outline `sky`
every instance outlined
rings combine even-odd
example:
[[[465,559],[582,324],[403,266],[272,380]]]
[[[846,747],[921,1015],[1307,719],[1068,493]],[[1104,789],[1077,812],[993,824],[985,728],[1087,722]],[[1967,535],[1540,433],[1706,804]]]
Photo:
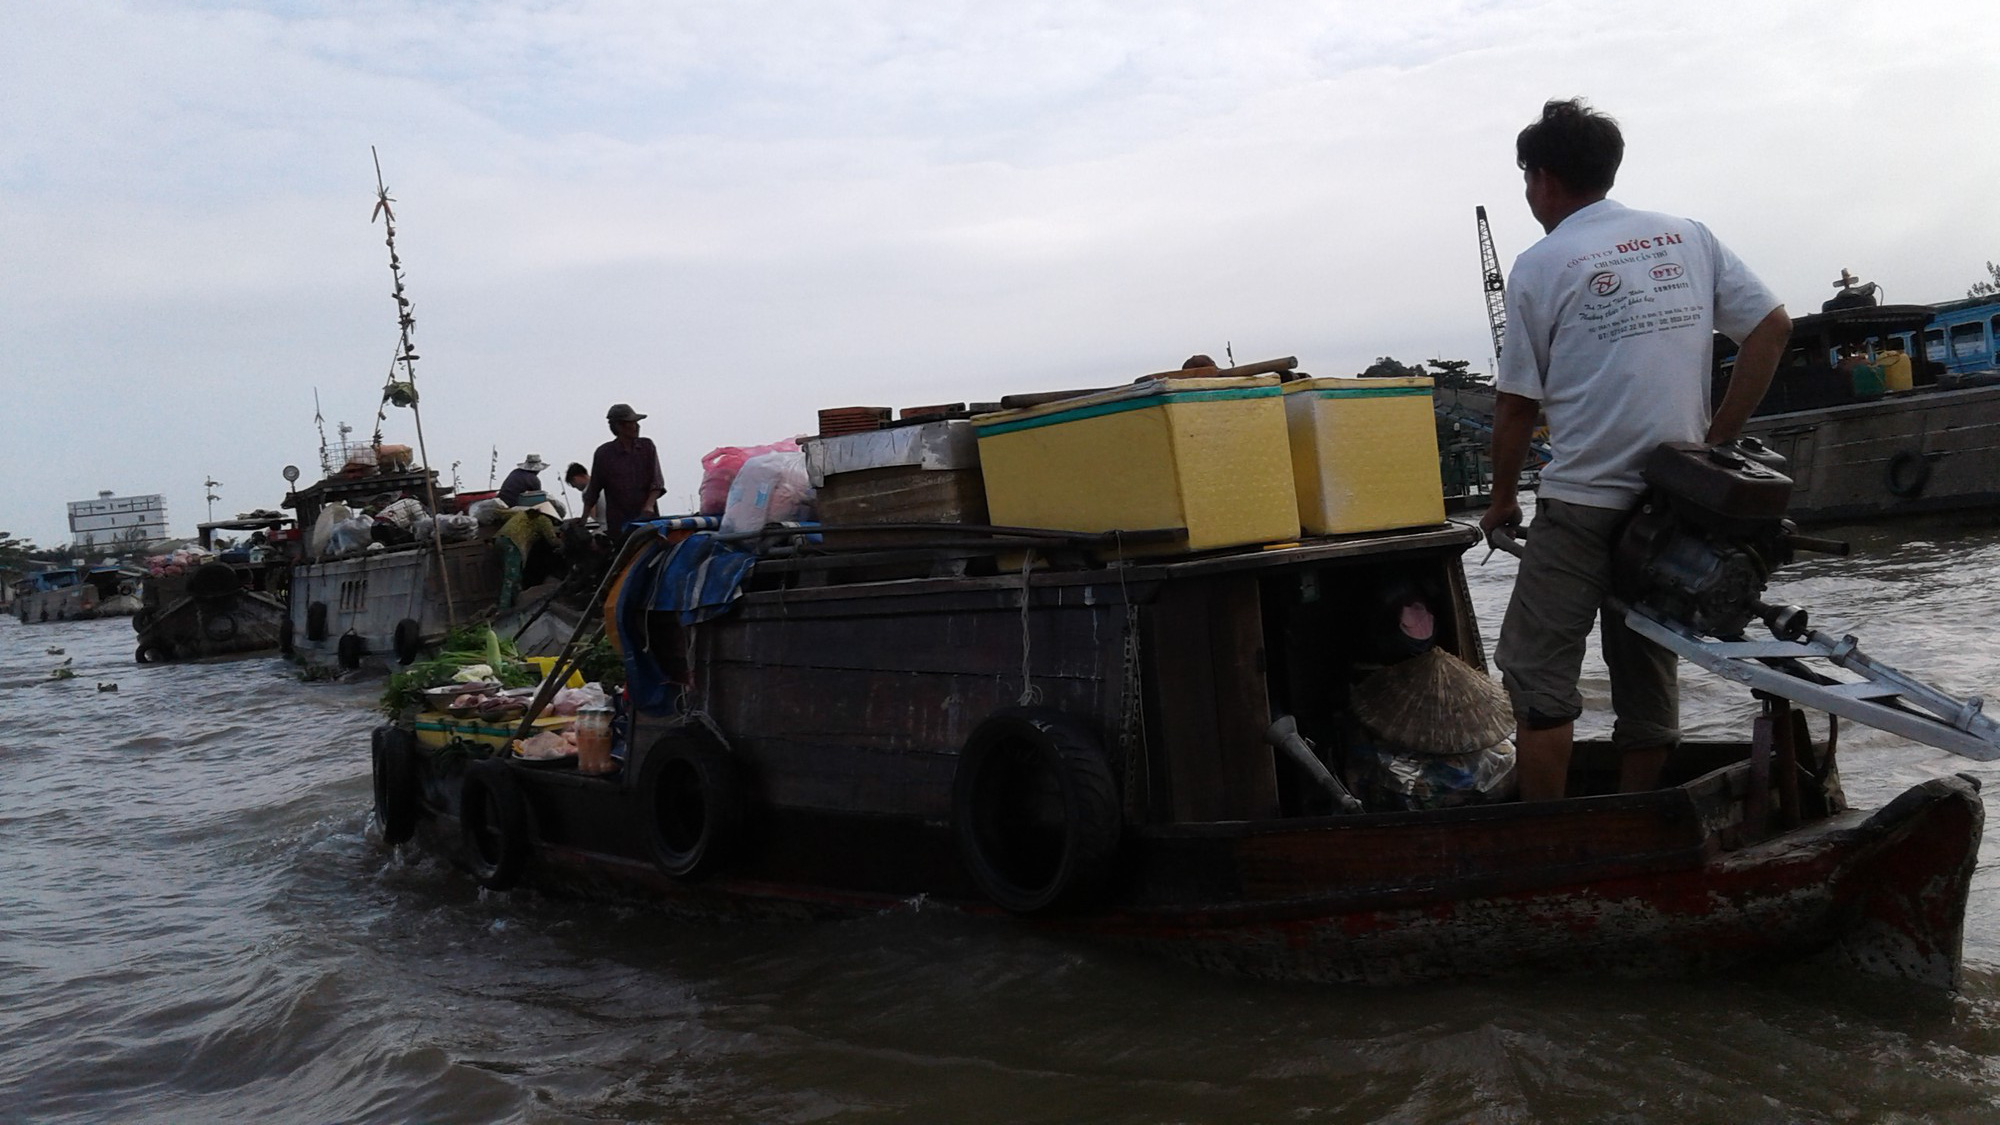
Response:
[[[1494,2],[966,3],[938,0],[233,3],[0,0],[0,445],[7,469],[0,528],[47,546],[67,541],[66,500],[162,492],[178,535],[209,515],[204,480],[217,480],[216,517],[279,503],[288,463],[317,479],[320,416],[369,432],[397,338],[370,146],[396,201],[399,249],[416,314],[424,447],[442,478],[475,490],[532,451],[555,464],[590,459],[612,402],[633,403],[662,452],[670,506],[692,506],[703,452],[813,432],[820,407],[922,405],[1127,381],[1201,352],[1248,362],[1291,355],[1315,375],[1355,375],[1376,357],[1489,359],[1473,207],[1485,204],[1503,263],[1541,236],[1523,202],[1511,142],[1548,98],[1581,95],[1622,123],[1628,150],[1614,199],[1701,219],[1799,313],[1815,311],[1845,267],[1908,303],[1956,299],[2000,256],[2000,31],[1988,3]],[[386,420],[384,440],[417,444],[409,411]]]

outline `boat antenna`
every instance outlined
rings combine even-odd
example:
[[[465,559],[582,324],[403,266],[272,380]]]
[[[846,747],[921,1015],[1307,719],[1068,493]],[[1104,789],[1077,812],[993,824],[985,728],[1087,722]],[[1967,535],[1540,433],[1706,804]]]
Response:
[[[429,466],[414,375],[414,365],[418,358],[413,346],[414,318],[411,303],[407,296],[395,239],[394,198],[387,192],[376,147],[371,145],[378,189],[371,224],[378,218],[383,221],[393,283],[392,298],[397,304],[399,340],[378,410],[373,446],[379,459],[381,442],[381,427],[390,404],[411,409],[418,440],[420,464],[427,494],[428,507],[435,517],[438,512],[435,477]],[[445,600],[448,625],[456,629],[455,603],[444,558],[441,520],[432,520],[433,545]]]
[[[322,465],[323,476],[332,476],[332,470],[329,464],[328,446],[325,429],[323,416],[316,386],[313,391],[315,407],[314,421],[319,435],[320,460]]]
[[[497,466],[498,460],[497,445],[494,445],[491,450],[491,457],[489,467],[489,475],[488,488],[492,489],[497,478]]]

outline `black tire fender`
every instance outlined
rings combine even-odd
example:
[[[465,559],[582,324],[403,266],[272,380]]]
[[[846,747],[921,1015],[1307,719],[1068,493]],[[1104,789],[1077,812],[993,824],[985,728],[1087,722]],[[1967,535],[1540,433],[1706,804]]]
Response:
[[[362,659],[367,653],[366,641],[358,634],[351,632],[341,635],[337,645],[337,662],[341,668],[351,671],[360,667]]]
[[[280,620],[277,629],[277,643],[279,651],[284,657],[292,657],[296,652],[294,625],[288,611]]]
[[[1078,720],[1048,708],[1007,708],[989,717],[974,730],[959,755],[952,796],[953,830],[961,861],[982,893],[1006,911],[1028,915],[1056,913],[1089,905],[1111,872],[1122,833],[1122,809],[1114,773],[1098,738]]]
[[[414,834],[421,807],[414,762],[414,737],[407,730],[386,724],[374,728],[371,749],[374,813],[385,842],[393,846],[409,840]]]
[[[526,866],[532,848],[526,803],[511,767],[502,760],[491,758],[473,763],[464,774],[460,792],[461,836],[471,873],[480,885],[491,890],[506,890],[517,884]]]
[[[393,650],[398,664],[406,666],[412,664],[420,653],[422,642],[421,626],[415,619],[405,618],[398,621],[393,630]]]
[[[136,647],[134,658],[136,663],[145,664],[153,662],[154,647],[149,644],[143,643]]]
[[[219,613],[205,617],[203,624],[203,635],[207,640],[217,643],[227,642],[235,637],[238,631],[238,622],[231,613]]]
[[[306,607],[305,622],[305,631],[307,639],[314,642],[323,641],[327,635],[327,608],[324,602],[312,602]]]
[[[727,745],[708,727],[686,722],[667,731],[647,749],[635,786],[641,836],[650,855],[663,872],[678,879],[692,879],[710,875],[727,863],[739,843],[745,814],[743,787],[737,761]]]
[[[1928,481],[1931,471],[1930,460],[1916,447],[1899,451],[1890,457],[1885,466],[1884,483],[1889,492],[1897,497],[1911,498],[1921,495]]]
[[[234,596],[241,588],[241,579],[232,567],[223,562],[207,562],[198,567],[188,575],[184,587],[189,596],[199,599],[218,599]]]

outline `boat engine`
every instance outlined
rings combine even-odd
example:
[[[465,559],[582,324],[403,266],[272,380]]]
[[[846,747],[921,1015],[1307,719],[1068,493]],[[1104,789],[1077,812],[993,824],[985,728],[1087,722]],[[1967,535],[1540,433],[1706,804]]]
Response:
[[[1614,594],[1629,604],[1649,606],[1664,618],[1720,638],[1739,638],[1751,620],[1762,620],[1781,638],[1803,637],[1808,627],[1806,611],[1796,606],[1771,606],[1761,599],[1771,574],[1802,548],[1846,554],[1845,544],[1802,536],[1784,515],[1792,489],[1785,459],[1753,437],[1720,444],[1666,443],[1654,448],[1641,471],[1650,488],[1622,531],[1612,556]]]
[[[2000,760],[2000,724],[1984,715],[1980,697],[1956,697],[1868,656],[1853,635],[1835,637],[1811,627],[1803,607],[1767,604],[1762,597],[1771,573],[1802,549],[1845,556],[1846,543],[1801,535],[1784,515],[1792,487],[1785,460],[1753,437],[1720,444],[1666,443],[1654,448],[1641,470],[1649,488],[1620,533],[1612,551],[1612,598],[1606,602],[1636,633],[1725,678],[1761,693],[1769,710],[1777,699],[1803,704],[1981,761]],[[1519,542],[1505,529],[1495,529],[1492,545],[1520,555]],[[1747,639],[1743,631],[1752,620],[1763,620],[1773,636],[1767,640]],[[1859,679],[1836,679],[1805,662],[1819,661]]]

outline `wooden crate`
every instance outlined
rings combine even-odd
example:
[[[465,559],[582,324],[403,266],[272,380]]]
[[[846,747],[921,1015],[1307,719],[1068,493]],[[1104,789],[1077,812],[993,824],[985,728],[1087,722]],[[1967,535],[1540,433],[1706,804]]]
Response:
[[[904,465],[830,475],[817,493],[820,522],[829,526],[907,523],[945,523],[986,524],[988,516],[982,477],[978,468],[940,470]],[[827,543],[847,547],[894,547],[937,539],[937,533],[886,530],[882,531],[827,531]]]

